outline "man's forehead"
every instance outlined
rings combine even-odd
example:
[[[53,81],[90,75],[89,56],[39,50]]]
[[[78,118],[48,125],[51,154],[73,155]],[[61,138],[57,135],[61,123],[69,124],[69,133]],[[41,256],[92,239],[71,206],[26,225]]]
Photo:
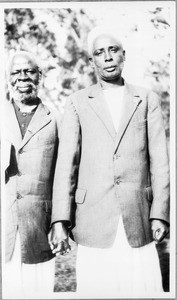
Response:
[[[26,67],[24,66],[29,67],[37,67],[36,63],[27,55],[23,55],[22,54],[18,55],[14,57],[12,62],[11,64],[11,68],[17,68]]]
[[[115,45],[119,46],[123,46],[122,45],[121,41],[117,38],[115,38],[115,37],[108,34],[103,34],[95,38],[95,40],[93,42],[93,49],[100,48],[108,47],[111,46]]]

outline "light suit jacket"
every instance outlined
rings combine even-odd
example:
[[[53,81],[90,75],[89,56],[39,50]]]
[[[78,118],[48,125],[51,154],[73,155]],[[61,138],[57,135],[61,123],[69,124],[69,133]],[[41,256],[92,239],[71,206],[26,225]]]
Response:
[[[133,247],[140,247],[152,241],[152,234],[150,226],[150,219],[159,219],[169,222],[169,172],[167,148],[160,104],[155,94],[143,88],[136,87],[125,83],[124,104],[121,123],[119,130],[115,131],[100,85],[98,84],[77,92],[68,99],[65,110],[61,131],[61,135],[57,173],[54,189],[52,223],[61,220],[68,220],[72,227],[72,233],[76,242],[86,246],[106,248],[113,244],[116,234],[120,213],[122,217],[129,244]]]
[[[40,102],[40,103],[28,127],[25,135],[23,139],[22,138],[20,130],[13,106],[10,102],[4,103],[5,108],[4,117],[3,136],[2,140],[3,146],[3,167],[6,173],[6,180],[4,198],[6,214],[5,217],[5,233],[6,261],[10,260],[13,252],[17,229],[19,229],[21,244],[21,250],[22,262],[31,264],[46,261],[52,258],[53,256],[48,243],[47,236],[50,227],[52,203],[53,181],[58,150],[59,138],[59,127],[61,118],[60,113],[48,108]]]

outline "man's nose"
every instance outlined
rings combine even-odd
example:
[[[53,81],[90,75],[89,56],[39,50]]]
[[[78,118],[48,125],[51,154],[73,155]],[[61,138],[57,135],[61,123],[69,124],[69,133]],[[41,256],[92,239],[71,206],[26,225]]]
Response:
[[[106,51],[105,54],[105,61],[111,61],[113,59],[111,54],[110,51]]]
[[[26,80],[28,77],[27,73],[25,72],[27,71],[21,70],[20,74],[19,72],[18,80]]]

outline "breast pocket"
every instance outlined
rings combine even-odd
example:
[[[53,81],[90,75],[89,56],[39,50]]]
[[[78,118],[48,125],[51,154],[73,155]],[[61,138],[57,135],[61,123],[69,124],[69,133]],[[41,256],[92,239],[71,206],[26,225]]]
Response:
[[[58,137],[53,134],[49,134],[51,133],[45,135],[41,132],[33,136],[29,142],[27,143],[26,148],[29,150],[45,148],[47,149],[49,147],[55,145],[53,144],[58,144]]]
[[[75,202],[79,204],[83,204],[85,200],[86,196],[87,190],[79,188],[76,190],[75,198]]]
[[[138,128],[145,127],[147,123],[147,119],[144,119],[144,120],[136,122],[134,122],[136,121],[132,122],[132,126]]]
[[[58,138],[55,134],[49,132],[49,133],[45,135],[41,133],[40,132],[37,136],[36,134],[36,144],[39,146],[50,144],[54,144]]]

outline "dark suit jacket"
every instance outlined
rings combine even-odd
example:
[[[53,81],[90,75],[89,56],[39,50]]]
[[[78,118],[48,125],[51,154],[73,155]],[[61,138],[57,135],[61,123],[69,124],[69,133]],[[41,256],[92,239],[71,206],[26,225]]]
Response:
[[[58,152],[59,136],[59,126],[61,118],[60,113],[48,108],[40,102],[40,103],[28,127],[25,135],[23,139],[22,138],[17,119],[12,104],[9,102],[5,103],[3,139],[3,162],[6,173],[6,181],[4,198],[6,214],[5,235],[6,257],[6,261],[9,261],[13,252],[17,229],[19,229],[21,244],[21,250],[22,262],[31,264],[46,261],[52,258],[53,256],[48,243],[47,236],[50,227],[52,203],[53,181],[55,170],[55,166]]]
[[[125,82],[124,104],[121,125],[116,134],[101,88],[99,84],[77,92],[68,99],[61,129],[61,139],[56,179],[54,188],[52,223],[59,220],[69,220],[72,224],[72,232],[77,243],[87,246],[104,248],[112,245],[115,238],[120,214],[122,215],[125,229],[129,244],[133,247],[140,247],[152,241],[152,234],[150,226],[150,219],[159,219],[169,222],[169,172],[167,148],[160,104],[155,94],[145,89],[130,85]],[[75,208],[73,223],[73,207]]]

